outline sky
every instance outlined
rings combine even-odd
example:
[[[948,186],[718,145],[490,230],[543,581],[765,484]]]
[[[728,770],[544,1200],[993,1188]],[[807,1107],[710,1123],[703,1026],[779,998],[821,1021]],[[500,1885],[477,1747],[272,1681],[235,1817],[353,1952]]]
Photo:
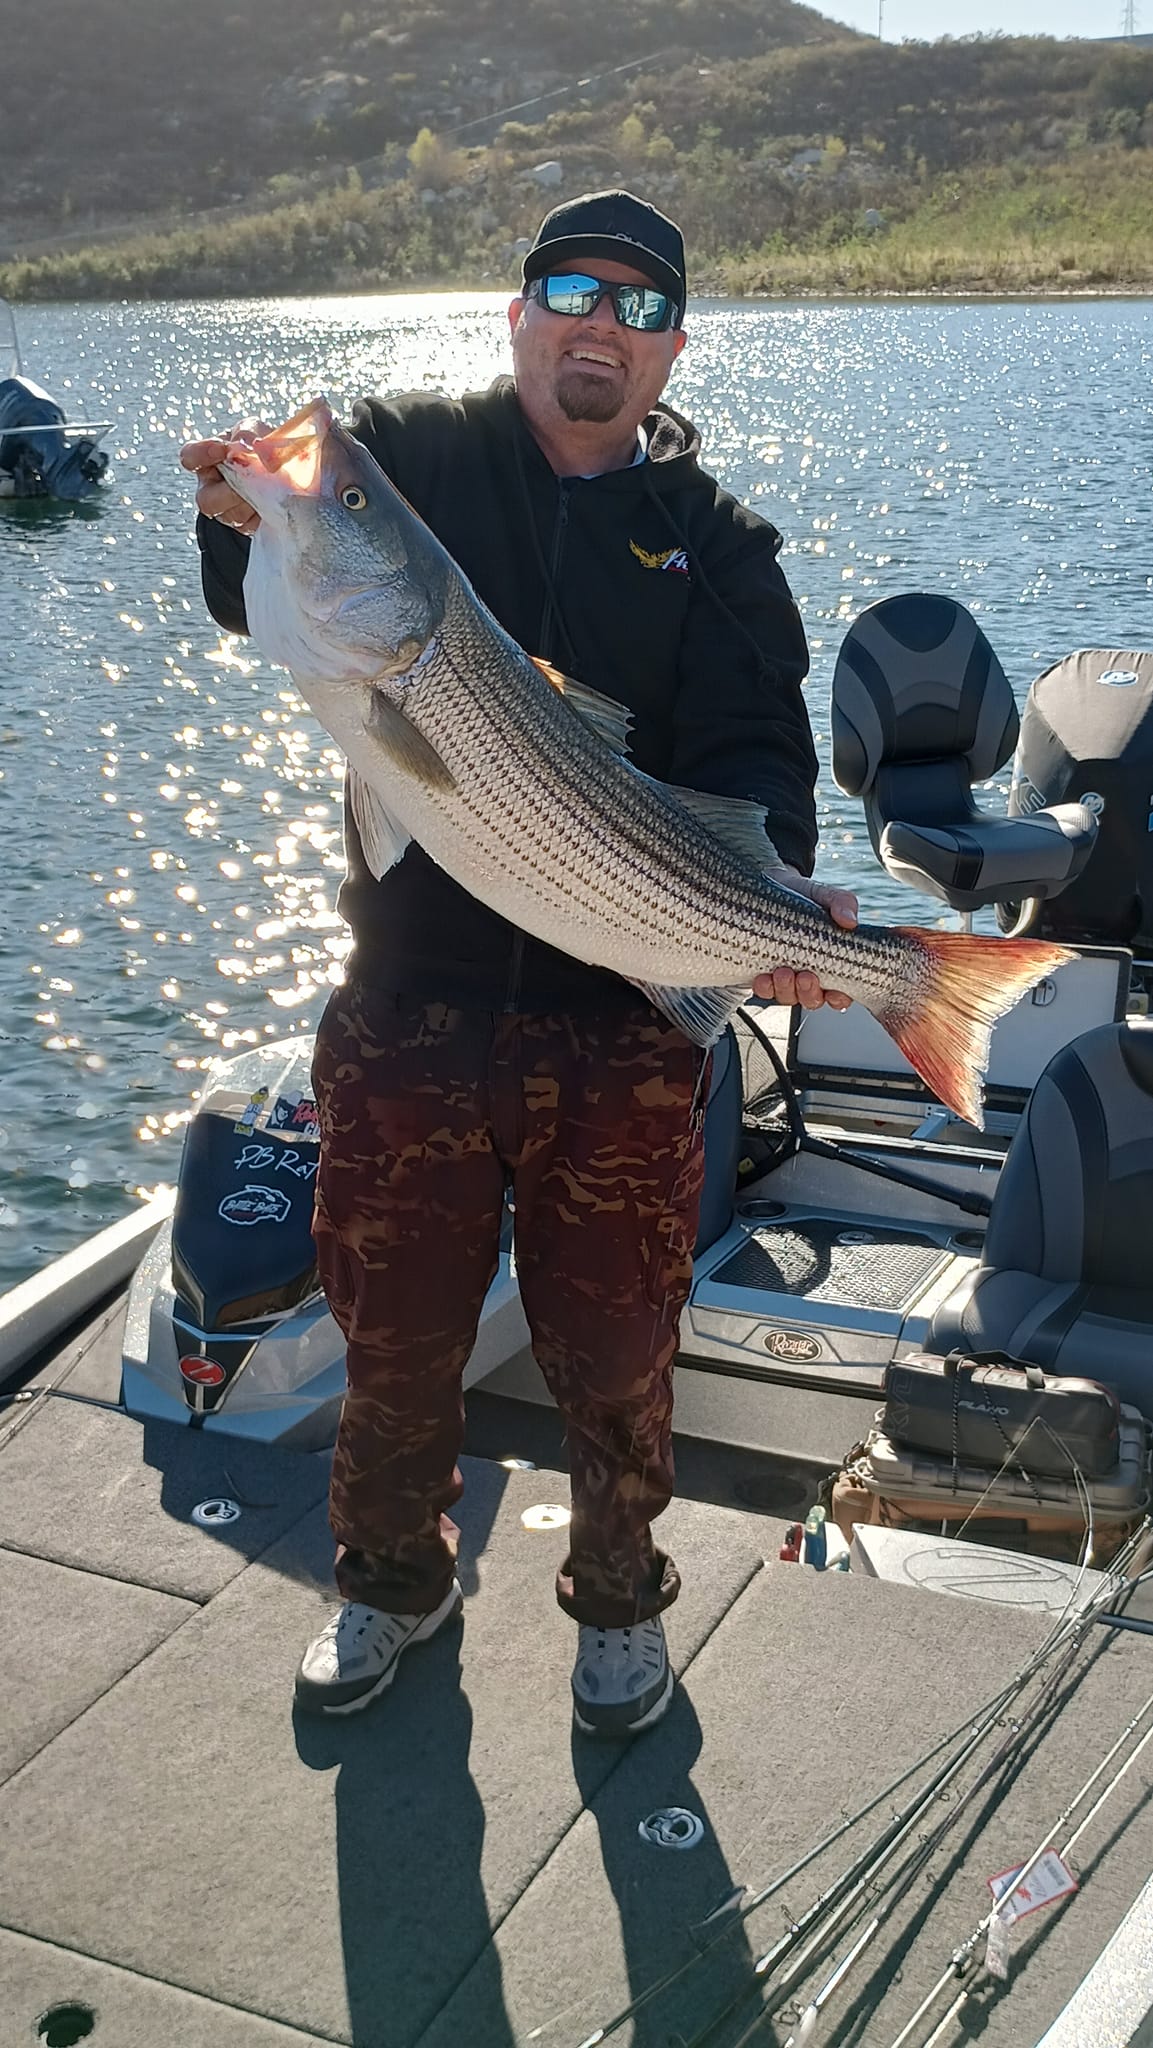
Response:
[[[944,35],[986,34],[1119,37],[1124,27],[1125,0],[1106,0],[1096,9],[1086,0],[882,0],[884,40],[924,39],[934,40]],[[861,31],[877,32],[879,0],[815,0],[820,11]],[[1153,32],[1153,0],[1134,0],[1135,26],[1138,32]]]

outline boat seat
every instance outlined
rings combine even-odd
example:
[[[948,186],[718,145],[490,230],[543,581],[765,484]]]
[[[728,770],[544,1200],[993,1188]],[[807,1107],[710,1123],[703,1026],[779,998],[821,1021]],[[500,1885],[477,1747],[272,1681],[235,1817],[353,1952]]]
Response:
[[[1003,1351],[1058,1375],[1085,1376],[1115,1386],[1122,1400],[1153,1416],[1153,1024],[1110,1023],[1088,1031],[1058,1052],[1039,1078],[1008,1152],[993,1199],[981,1265],[932,1318],[929,1350]]]
[[[694,1255],[699,1256],[728,1231],[734,1215],[734,1203],[742,1139],[743,1079],[739,1047],[731,1025],[715,1046],[704,1127],[704,1177]]]
[[[832,766],[837,785],[847,794],[862,798],[873,848],[891,876],[964,912],[1003,901],[1048,900],[1080,874],[1094,845],[1097,819],[1082,804],[1070,802],[1011,819],[979,808],[973,791],[1001,769],[1016,744],[1019,722],[1011,687],[985,635],[962,604],[941,595],[910,594],[881,600],[864,611],[848,632],[836,663],[831,698]]]

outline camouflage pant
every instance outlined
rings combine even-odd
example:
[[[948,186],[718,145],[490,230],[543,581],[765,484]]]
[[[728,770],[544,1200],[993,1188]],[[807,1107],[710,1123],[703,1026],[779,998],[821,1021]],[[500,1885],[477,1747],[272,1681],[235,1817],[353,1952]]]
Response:
[[[688,1291],[703,1165],[700,1136],[701,1054],[645,1005],[587,1015],[509,1015],[411,1003],[354,985],[334,993],[318,1032],[314,1076],[323,1137],[315,1225],[321,1275],[334,1314],[348,1338],[348,1390],[334,1457],[330,1502],[341,1594],[393,1612],[428,1612],[441,1602],[452,1579],[458,1532],[446,1513],[461,1496],[462,1376],[497,1260],[505,1184],[514,1194],[517,1271],[535,1354],[567,1426],[573,1504],[569,1552],[556,1578],[559,1604],[577,1620],[618,1627],[662,1611],[680,1590],[675,1565],[654,1545],[650,1524],[672,1495],[672,1369],[680,1313]]]

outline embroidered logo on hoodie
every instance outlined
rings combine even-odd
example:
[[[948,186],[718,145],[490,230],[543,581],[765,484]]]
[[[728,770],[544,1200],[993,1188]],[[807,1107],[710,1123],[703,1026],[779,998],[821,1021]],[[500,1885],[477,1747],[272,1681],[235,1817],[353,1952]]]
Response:
[[[630,538],[629,549],[645,569],[666,570],[688,575],[690,566],[687,554],[684,548],[676,548],[655,552],[647,551]]]

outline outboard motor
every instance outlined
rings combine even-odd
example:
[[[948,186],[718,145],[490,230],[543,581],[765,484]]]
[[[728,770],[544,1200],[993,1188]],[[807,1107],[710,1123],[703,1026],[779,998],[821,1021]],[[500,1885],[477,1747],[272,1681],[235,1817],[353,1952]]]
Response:
[[[344,1341],[321,1291],[311,1230],[320,1134],[310,1076],[312,1041],[303,1037],[257,1048],[223,1064],[211,1078],[186,1133],[173,1220],[146,1254],[133,1281],[126,1324],[122,1397],[130,1412],[160,1416],[311,1449],[331,1443],[344,1387]]]
[[[66,415],[49,393],[23,374],[0,379],[0,496],[27,498],[48,496],[70,501],[94,496],[107,469],[108,457],[82,430],[67,430]]]
[[[179,1368],[187,1403],[199,1414],[218,1408],[268,1323],[320,1293],[311,1228],[315,1180],[319,1159],[319,1130],[306,1049],[272,1071],[262,1049],[231,1063],[209,1086],[186,1134],[172,1229],[171,1258]]]
[[[1063,802],[1078,801],[1098,818],[1096,842],[1083,870],[1058,896],[1037,905],[1024,929],[1030,934],[1075,944],[1117,945],[1153,954],[1153,654],[1082,649],[1044,672],[1029,690],[1016,751],[1008,811],[1020,817]],[[1014,924],[1016,905],[997,909],[1003,930]]]

